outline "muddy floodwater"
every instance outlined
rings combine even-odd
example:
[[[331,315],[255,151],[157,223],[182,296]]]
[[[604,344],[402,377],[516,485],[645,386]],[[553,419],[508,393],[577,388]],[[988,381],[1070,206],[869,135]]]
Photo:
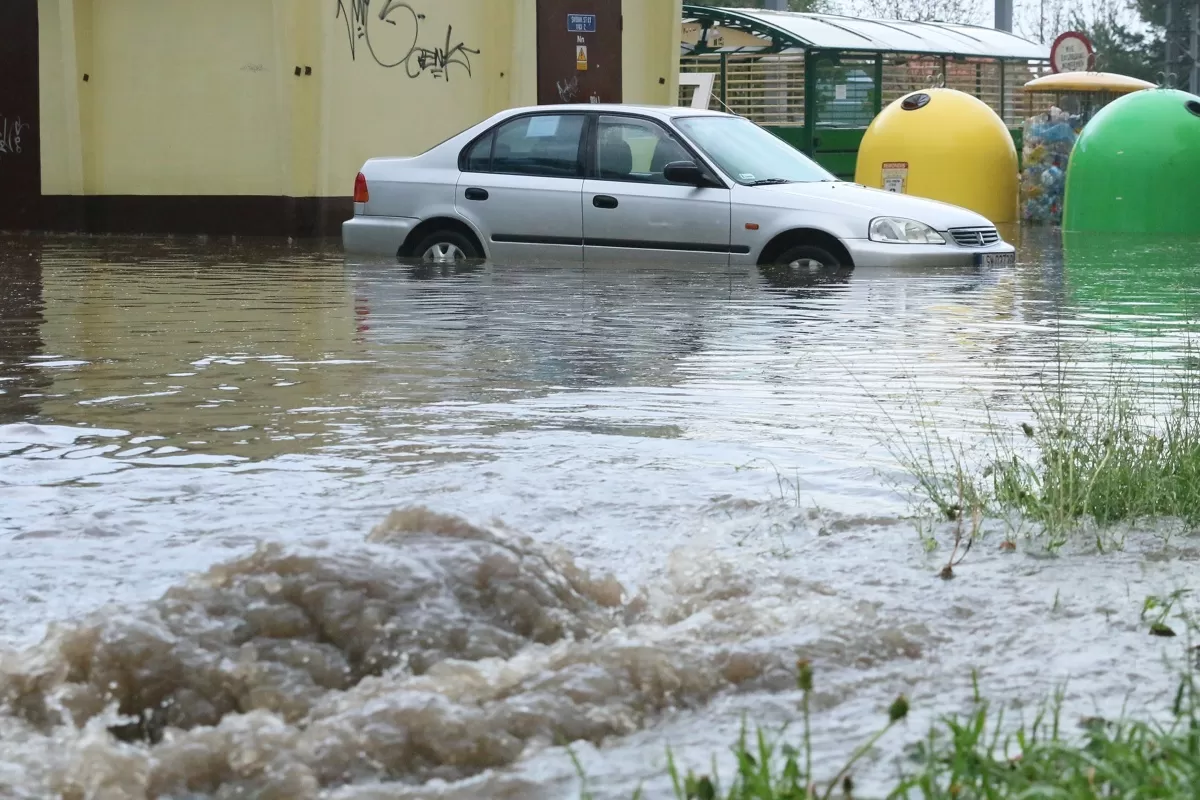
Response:
[[[1140,616],[1145,597],[1200,587],[1200,542],[1190,531],[1148,525],[1115,550],[1077,541],[1052,554],[1034,540],[1002,553],[999,533],[978,542],[949,582],[936,577],[948,554],[949,525],[933,526],[937,550],[924,547],[887,442],[930,426],[965,443],[979,438],[988,420],[1015,427],[1028,417],[1025,393],[1065,363],[1076,381],[1109,381],[1114,365],[1151,376],[1195,369],[1189,329],[1200,308],[1200,249],[1190,242],[1063,242],[1052,232],[1024,232],[1015,269],[862,270],[825,280],[767,271],[649,264],[551,264],[437,268],[346,261],[335,243],[201,242],[192,239],[0,238],[0,796],[23,798],[578,798],[572,746],[596,798],[665,797],[667,746],[686,767],[727,769],[741,722],[774,728],[797,720],[796,656],[813,660],[815,754],[833,773],[903,691],[913,711],[855,776],[865,791],[884,786],[934,716],[968,710],[975,670],[983,693],[1029,709],[1064,685],[1069,719],[1131,707],[1153,715],[1169,706],[1183,640],[1149,637]]]

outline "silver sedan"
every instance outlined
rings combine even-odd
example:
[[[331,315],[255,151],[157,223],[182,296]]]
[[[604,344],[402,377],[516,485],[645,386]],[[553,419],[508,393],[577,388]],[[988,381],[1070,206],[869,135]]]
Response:
[[[770,132],[739,116],[687,108],[589,104],[518,108],[504,111],[415,157],[368,159],[355,181],[354,216],[342,225],[345,253],[445,262],[486,258],[494,262],[635,259],[730,265],[789,265],[800,268],[849,268],[867,266],[1012,265],[1015,251],[984,216],[953,205],[843,182]]]

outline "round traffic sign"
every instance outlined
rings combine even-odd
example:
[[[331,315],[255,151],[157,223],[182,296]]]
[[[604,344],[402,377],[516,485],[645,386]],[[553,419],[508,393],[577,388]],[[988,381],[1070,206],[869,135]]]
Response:
[[[1094,52],[1093,46],[1090,40],[1084,33],[1076,31],[1069,31],[1061,34],[1057,37],[1052,45],[1050,53],[1051,68],[1054,73],[1085,71],[1092,67]]]

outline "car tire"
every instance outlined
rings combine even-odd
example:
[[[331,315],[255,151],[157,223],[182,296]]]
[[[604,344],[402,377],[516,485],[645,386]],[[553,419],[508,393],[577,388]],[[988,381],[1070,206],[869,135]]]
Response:
[[[412,251],[412,256],[418,261],[426,263],[456,264],[478,259],[480,255],[475,245],[468,237],[454,230],[440,230],[432,233],[422,239]]]
[[[835,256],[825,249],[812,245],[799,245],[787,249],[781,253],[773,260],[772,265],[778,267],[790,267],[794,269],[816,271],[824,271],[837,270],[843,266]]]

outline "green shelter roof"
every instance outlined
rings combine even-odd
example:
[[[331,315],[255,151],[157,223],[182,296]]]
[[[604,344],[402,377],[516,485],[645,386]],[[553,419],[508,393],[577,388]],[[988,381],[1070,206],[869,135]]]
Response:
[[[740,30],[772,41],[770,50],[778,52],[790,49],[918,54],[1040,61],[1049,60],[1049,47],[1000,30],[979,26],[932,22],[916,22],[863,19],[830,14],[798,13],[757,9],[712,7],[684,4],[683,21]],[[735,47],[719,49],[731,51],[748,51],[756,48]]]

